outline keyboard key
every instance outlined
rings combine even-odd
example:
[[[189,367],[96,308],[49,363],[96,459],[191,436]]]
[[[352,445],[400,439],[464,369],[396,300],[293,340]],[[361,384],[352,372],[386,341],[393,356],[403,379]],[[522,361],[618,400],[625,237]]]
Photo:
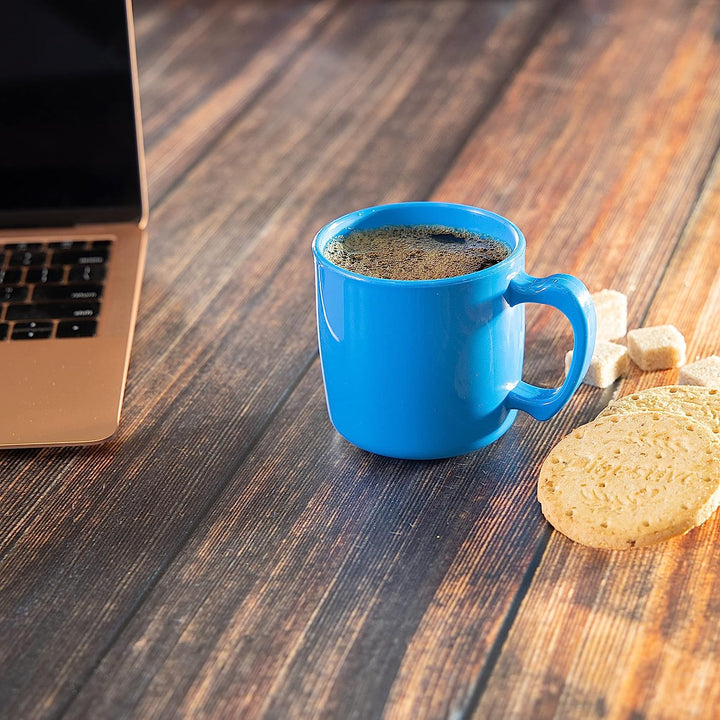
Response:
[[[88,265],[80,267],[74,267],[70,269],[68,280],[71,282],[101,282],[105,279],[106,271],[105,266],[101,265]]]
[[[96,240],[91,243],[91,247],[94,248],[108,248],[112,244],[112,240]]]
[[[19,250],[12,253],[8,264],[12,267],[26,266],[34,266],[43,265],[46,260],[46,253],[42,251],[28,250]]]
[[[103,285],[85,283],[77,285],[57,285],[37,286],[33,293],[32,301],[51,301],[74,300],[98,300],[102,295]],[[0,288],[0,299],[2,296]]]
[[[54,283],[62,281],[63,277],[63,267],[57,267],[49,268],[47,267],[40,268],[28,268],[26,275],[26,283]]]
[[[3,302],[11,301],[18,302],[22,302],[27,298],[28,292],[28,288],[25,286],[9,285],[2,285],[0,288],[0,301]]]
[[[6,320],[31,320],[54,319],[87,319],[94,318],[99,314],[100,303],[91,301],[81,302],[63,302],[28,304],[12,304],[7,307]]]
[[[46,339],[52,336],[53,327],[52,323],[47,322],[43,323],[31,322],[26,323],[18,323],[14,325],[12,335],[12,340]]]
[[[50,242],[48,245],[49,248],[54,249],[60,249],[64,250],[75,249],[84,249],[86,245],[84,241],[63,240],[63,241]]]
[[[60,265],[73,265],[77,266],[92,265],[102,265],[107,261],[109,253],[107,248],[96,248],[89,250],[72,250],[54,251],[51,261],[51,265],[55,266]]]
[[[34,251],[42,249],[43,246],[42,243],[32,242],[21,242],[19,243],[8,243],[4,245],[5,248],[10,250],[17,251]]]
[[[0,341],[2,341],[6,340],[8,336],[9,326],[7,323],[0,323]]]
[[[22,272],[20,269],[7,269],[5,270],[0,270],[0,284],[16,284],[20,283]]]
[[[63,321],[58,324],[56,333],[56,337],[60,338],[81,337],[90,337],[96,335],[97,325],[97,321],[93,320],[84,320],[80,321]]]

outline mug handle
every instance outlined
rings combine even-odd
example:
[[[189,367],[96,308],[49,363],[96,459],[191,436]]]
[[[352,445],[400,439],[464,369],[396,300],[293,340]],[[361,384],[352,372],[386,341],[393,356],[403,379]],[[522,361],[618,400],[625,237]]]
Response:
[[[564,313],[570,322],[575,337],[571,364],[564,382],[560,387],[549,389],[537,387],[521,380],[508,394],[506,402],[508,408],[522,410],[538,420],[549,420],[568,402],[587,372],[595,345],[596,329],[596,313],[588,290],[578,278],[565,274],[556,274],[543,278],[536,278],[522,272],[511,279],[505,298],[511,307],[523,302],[530,302],[550,305]]]

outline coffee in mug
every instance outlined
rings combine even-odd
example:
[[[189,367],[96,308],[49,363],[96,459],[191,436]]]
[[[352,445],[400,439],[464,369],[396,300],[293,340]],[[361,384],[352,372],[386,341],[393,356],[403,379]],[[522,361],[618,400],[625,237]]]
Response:
[[[330,241],[323,251],[328,260],[349,271],[372,277],[400,280],[424,280],[444,278],[468,274],[488,268],[507,258],[510,253],[509,246],[492,236],[476,233],[468,230],[435,225],[416,225],[412,226],[387,226],[373,229],[357,230]]]

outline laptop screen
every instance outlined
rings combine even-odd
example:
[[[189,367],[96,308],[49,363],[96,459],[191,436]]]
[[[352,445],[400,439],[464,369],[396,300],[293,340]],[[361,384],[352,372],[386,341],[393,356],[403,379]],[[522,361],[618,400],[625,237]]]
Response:
[[[48,225],[139,220],[142,212],[141,191],[129,40],[125,0],[24,0],[5,4],[0,31],[0,224],[7,226]]]

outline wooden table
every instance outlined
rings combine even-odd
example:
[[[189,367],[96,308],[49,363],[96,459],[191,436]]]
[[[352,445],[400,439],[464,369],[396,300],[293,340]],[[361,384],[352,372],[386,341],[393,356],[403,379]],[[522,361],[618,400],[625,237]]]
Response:
[[[557,439],[595,416],[613,396],[676,380],[677,371],[631,374],[605,391],[584,386],[556,419],[542,424],[522,415],[504,438],[483,451],[443,462],[401,462],[365,454],[338,437],[327,419],[316,347],[311,239],[320,225],[344,212],[385,201],[440,199],[487,207],[513,219],[526,233],[530,273],[573,272],[593,291],[608,287],[628,293],[630,326],[673,323],[686,335],[690,360],[720,351],[720,3],[689,0],[338,1],[136,0],[136,16],[151,203],[150,247],[123,419],[115,439],[94,448],[4,452],[0,457],[0,717],[5,718],[409,718],[714,718],[720,716],[720,515],[681,538],[642,551],[610,552],[583,548],[550,530],[534,497],[539,465]],[[558,385],[571,335],[559,312],[530,311],[525,379]]]

